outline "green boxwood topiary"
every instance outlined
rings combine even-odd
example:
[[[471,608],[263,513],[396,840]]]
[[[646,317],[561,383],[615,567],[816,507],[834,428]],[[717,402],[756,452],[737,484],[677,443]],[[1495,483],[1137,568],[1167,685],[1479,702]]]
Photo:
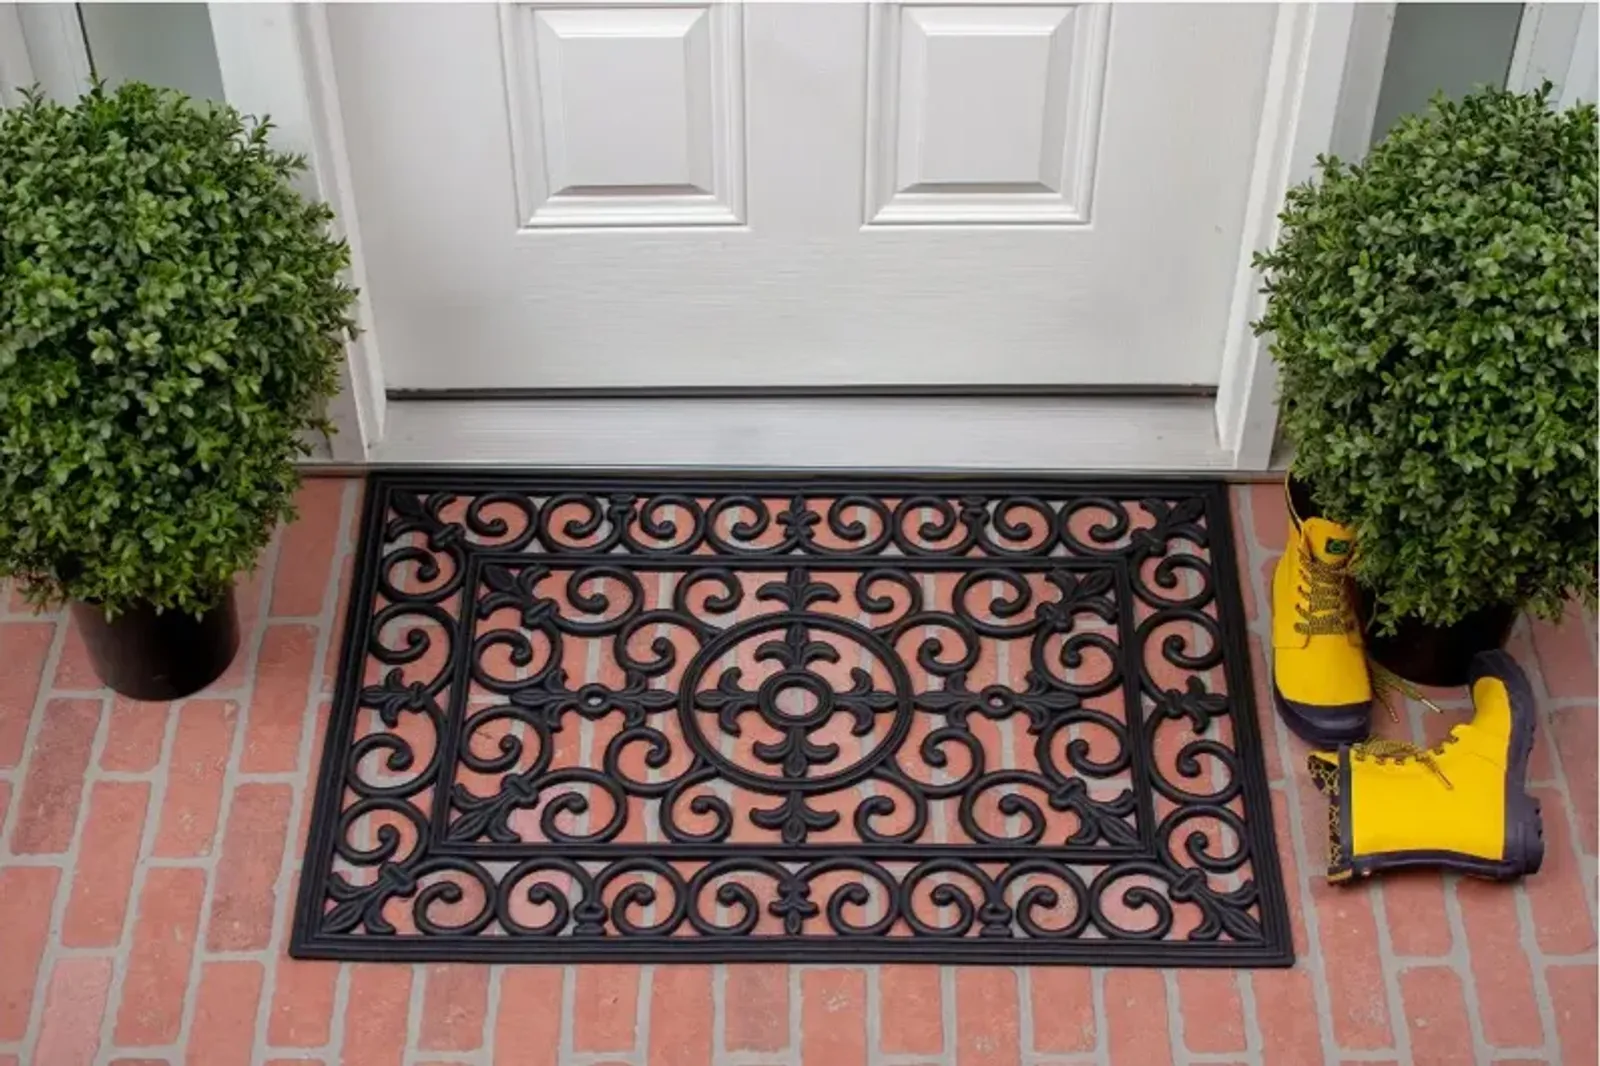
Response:
[[[1296,448],[1293,470],[1325,514],[1355,528],[1354,574],[1378,599],[1377,623],[1387,631],[1401,616],[1445,626],[1489,605],[1515,603],[1552,618],[1573,593],[1594,602],[1597,542],[1597,137],[1594,105],[1554,111],[1546,88],[1535,95],[1483,89],[1454,104],[1438,97],[1429,115],[1404,118],[1359,166],[1319,159],[1320,179],[1290,191],[1277,248],[1255,260],[1267,273],[1268,306],[1256,332],[1268,333],[1281,376],[1283,426]]]
[[[113,92],[99,85],[68,108],[34,97],[0,116],[0,575],[16,576],[36,603],[73,599],[97,603],[111,615],[139,602],[198,614],[220,599],[234,573],[252,569],[277,520],[290,516],[306,432],[323,429],[322,401],[335,391],[353,294],[341,279],[348,247],[329,235],[330,208],[304,199],[290,185],[304,161],[268,147],[268,124],[248,124],[231,107],[195,103],[178,93],[130,83]]]

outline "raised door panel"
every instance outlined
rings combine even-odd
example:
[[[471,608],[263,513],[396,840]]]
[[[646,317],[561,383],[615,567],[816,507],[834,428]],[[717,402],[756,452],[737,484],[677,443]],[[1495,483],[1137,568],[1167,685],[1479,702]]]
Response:
[[[967,6],[892,4],[872,7],[869,26],[868,140],[865,213],[867,224],[996,223],[1083,224],[1089,217],[1110,17],[1107,5]]]
[[[741,6],[557,7],[517,4],[501,7],[520,226],[529,227],[736,225],[745,221]]]

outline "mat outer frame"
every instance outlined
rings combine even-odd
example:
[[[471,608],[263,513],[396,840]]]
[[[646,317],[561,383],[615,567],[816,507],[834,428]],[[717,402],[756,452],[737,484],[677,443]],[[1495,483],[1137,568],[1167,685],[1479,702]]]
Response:
[[[721,962],[1006,964],[1210,968],[1279,968],[1293,965],[1294,949],[1258,715],[1271,711],[1256,706],[1228,490],[1220,480],[1161,476],[1117,477],[967,472],[666,470],[657,469],[567,470],[408,466],[367,472],[357,555],[340,640],[340,657],[331,717],[316,727],[326,729],[288,951],[294,958],[368,962],[597,963]],[[1203,499],[1209,561],[1233,725],[1233,750],[1238,757],[1252,878],[1258,889],[1260,940],[1182,941],[1075,937],[1071,939],[890,936],[570,936],[394,935],[335,933],[322,928],[343,790],[342,766],[354,728],[390,492],[490,492],[522,489],[596,492],[746,493],[757,496],[862,494],[892,498],[910,493],[960,495],[964,492],[1052,497],[1107,496],[1118,499],[1158,498],[1175,494]]]

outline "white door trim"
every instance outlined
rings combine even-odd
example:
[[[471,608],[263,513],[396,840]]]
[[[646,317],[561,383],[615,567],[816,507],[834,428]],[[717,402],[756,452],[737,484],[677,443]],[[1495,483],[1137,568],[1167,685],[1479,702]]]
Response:
[[[1370,145],[1397,7],[1393,1],[1354,4],[1349,47],[1329,152],[1348,163],[1363,159]]]
[[[1217,433],[1223,449],[1232,455],[1234,470],[1265,470],[1269,465],[1277,420],[1276,374],[1265,342],[1250,328],[1264,307],[1260,275],[1251,262],[1255,252],[1271,247],[1279,231],[1278,214],[1287,189],[1311,176],[1317,155],[1331,147],[1352,40],[1354,5],[1349,3],[1280,4],[1253,173],[1216,402]],[[1365,41],[1368,50],[1378,42]],[[1386,33],[1380,45],[1387,49]]]
[[[361,292],[354,311],[362,336],[348,345],[341,390],[327,412],[339,431],[332,441],[332,460],[343,463],[369,461],[373,444],[383,439],[387,404],[378,349],[377,331],[366,289],[366,276],[324,7],[323,3],[223,3],[207,4],[225,96],[243,114],[270,117],[274,125],[273,144],[305,156],[307,164],[300,191],[328,202],[335,208],[335,229],[349,243],[351,255],[350,283]]]
[[[18,3],[0,2],[0,106],[13,106],[21,101],[20,93],[36,83],[26,43]]]
[[[750,464],[839,465],[834,444],[819,444],[818,427],[873,417],[862,406],[876,401],[897,428],[853,435],[848,461],[857,466],[967,466],[971,456],[1037,469],[1157,468],[1263,470],[1269,461],[1276,420],[1274,372],[1264,347],[1248,327],[1260,311],[1260,279],[1249,260],[1275,238],[1277,212],[1286,188],[1310,175],[1315,155],[1330,148],[1351,44],[1353,4],[1280,5],[1235,282],[1222,376],[1215,402],[1075,400],[865,401],[851,399],[794,401],[632,399],[628,400],[488,402],[387,402],[370,303],[363,297],[358,312],[367,334],[349,348],[346,394],[332,412],[342,431],[334,458],[344,461],[543,462],[580,465],[643,459],[636,449],[617,457],[594,427],[651,428],[652,464],[728,463],[727,438],[711,427],[747,425],[753,449],[734,450]],[[226,95],[243,112],[270,113],[278,124],[277,142],[308,157],[310,190],[333,202],[352,248],[355,284],[364,285],[356,205],[353,200],[323,5],[213,3],[209,6]],[[1000,448],[976,445],[974,433],[951,431],[953,416],[970,415],[1013,443]],[[754,427],[746,419],[755,411],[766,420]],[[1167,424],[1137,420],[1163,417]]]
[[[1594,102],[1600,98],[1600,5],[1591,2],[1584,5],[1582,17],[1575,33],[1572,56],[1564,80],[1560,103],[1563,108],[1582,102]]]
[[[15,18],[0,15],[0,38],[6,37],[13,28],[20,36],[21,56],[12,55],[13,46],[0,46],[5,54],[5,67],[18,69],[14,76],[8,68],[0,73],[8,89],[15,78],[23,88],[35,82],[48,98],[68,104],[89,88],[92,72],[81,23],[75,3],[51,2],[10,4]]]
[[[1580,100],[1594,100],[1596,91],[1596,2],[1582,3],[1529,3],[1525,5],[1507,77],[1507,87],[1515,91],[1534,91],[1547,78],[1552,84],[1557,105],[1564,108]]]

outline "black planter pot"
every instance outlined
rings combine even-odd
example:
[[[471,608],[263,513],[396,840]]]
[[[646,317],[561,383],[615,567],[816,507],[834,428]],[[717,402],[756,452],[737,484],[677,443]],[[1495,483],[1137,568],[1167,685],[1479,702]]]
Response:
[[[239,624],[232,587],[220,602],[200,617],[172,609],[159,613],[148,607],[129,608],[108,621],[98,605],[80,602],[72,603],[72,613],[84,640],[96,673],[114,691],[136,699],[155,701],[182,698],[206,687],[225,671],[239,647]]]
[[[1475,612],[1451,626],[1434,626],[1409,617],[1401,619],[1394,634],[1381,635],[1369,626],[1366,636],[1368,652],[1372,659],[1395,674],[1413,683],[1441,687],[1459,687],[1468,684],[1470,662],[1478,652],[1503,648],[1516,619],[1517,611],[1513,605],[1498,605]],[[1362,613],[1364,618],[1372,618],[1371,596],[1363,592]]]

